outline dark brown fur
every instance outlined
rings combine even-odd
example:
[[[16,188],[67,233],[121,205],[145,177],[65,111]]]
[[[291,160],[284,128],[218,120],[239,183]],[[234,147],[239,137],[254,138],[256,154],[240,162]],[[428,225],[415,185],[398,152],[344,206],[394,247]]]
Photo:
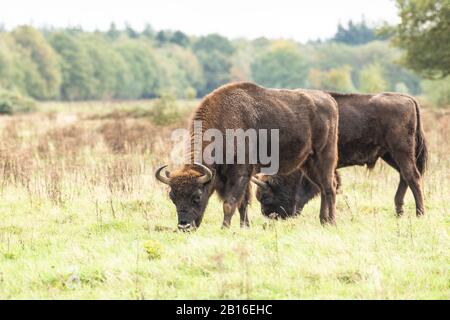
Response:
[[[310,179],[321,187],[323,201],[321,209],[320,219],[322,223],[335,221],[335,187],[333,183],[333,174],[337,161],[337,133],[338,113],[336,103],[328,93],[309,90],[289,90],[267,89],[251,83],[244,82],[225,85],[206,96],[194,114],[193,120],[201,120],[203,131],[213,127],[224,133],[226,129],[279,129],[280,174],[288,174],[300,168],[312,173]],[[215,190],[223,202],[224,219],[223,226],[228,227],[236,207],[240,213],[241,226],[248,226],[247,207],[250,197],[250,187],[249,182],[252,174],[259,172],[262,167],[258,164],[216,164],[208,166],[214,173],[213,179],[205,185],[197,183],[195,178],[203,173],[195,165],[187,164],[170,174],[171,198],[177,208],[179,224],[194,224],[199,227],[209,198]],[[209,143],[204,141],[203,148]]]
[[[418,216],[424,214],[422,183],[422,176],[425,170],[428,155],[426,143],[422,127],[419,105],[413,97],[407,95],[394,93],[386,93],[375,95],[349,94],[330,93],[337,102],[339,110],[339,138],[338,143],[339,155],[338,168],[356,165],[366,165],[369,169],[374,167],[377,160],[381,158],[400,173],[400,182],[395,197],[396,212],[400,216],[403,212],[403,201],[407,187],[411,187],[416,203],[416,212]],[[296,214],[311,199],[319,192],[316,186],[303,176],[300,171],[287,176],[280,176],[265,178],[272,188],[265,190],[258,190],[257,197],[262,204],[263,214],[268,215],[273,212],[289,216]]]

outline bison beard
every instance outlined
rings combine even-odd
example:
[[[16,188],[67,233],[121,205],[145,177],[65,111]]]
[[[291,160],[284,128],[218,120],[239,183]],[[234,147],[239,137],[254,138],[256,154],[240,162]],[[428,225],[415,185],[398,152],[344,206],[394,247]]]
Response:
[[[309,178],[320,186],[322,202],[320,210],[320,223],[335,223],[335,187],[333,183],[333,175],[337,162],[337,134],[338,114],[336,101],[327,93],[311,90],[290,90],[268,89],[245,82],[226,85],[217,89],[205,97],[195,112],[191,124],[191,130],[195,121],[202,121],[202,130],[217,129],[225,135],[227,129],[279,130],[279,173],[288,174],[299,168],[311,173]],[[252,175],[261,171],[262,166],[259,161],[257,164],[212,164],[207,166],[199,164],[186,164],[180,168],[162,175],[163,167],[156,171],[156,178],[170,187],[170,197],[177,209],[179,229],[184,230],[200,226],[209,198],[215,191],[223,201],[223,227],[229,227],[235,210],[239,209],[241,226],[249,226],[247,208],[250,198],[250,179]],[[196,137],[191,135],[191,141],[193,144]],[[203,140],[202,152],[207,145]],[[196,157],[191,153],[192,163]]]
[[[425,171],[428,155],[427,146],[422,128],[420,110],[417,102],[414,98],[404,94],[386,93],[375,95],[348,94],[330,93],[337,102],[339,110],[339,130],[338,151],[339,155],[338,168],[356,165],[366,165],[370,170],[380,157],[392,167],[399,172],[400,180],[395,197],[396,212],[400,216],[403,212],[403,201],[407,187],[411,188],[415,200],[417,217],[424,214],[422,186],[422,176]],[[289,175],[280,175],[262,178],[258,183],[257,198],[261,202],[263,214],[267,216],[274,211],[284,218],[294,215],[300,211],[307,202],[320,192],[319,188],[309,180],[305,178],[300,169]]]

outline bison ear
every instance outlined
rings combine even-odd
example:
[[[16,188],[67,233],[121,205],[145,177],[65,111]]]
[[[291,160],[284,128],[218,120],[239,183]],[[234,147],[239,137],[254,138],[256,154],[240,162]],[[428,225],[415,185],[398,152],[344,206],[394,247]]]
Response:
[[[165,171],[165,176],[170,179],[170,172],[169,171]]]

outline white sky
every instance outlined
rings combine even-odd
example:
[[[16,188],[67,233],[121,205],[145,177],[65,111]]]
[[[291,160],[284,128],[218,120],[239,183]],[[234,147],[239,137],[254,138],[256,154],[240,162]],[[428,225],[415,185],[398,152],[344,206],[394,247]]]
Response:
[[[291,38],[301,41],[312,39],[332,37],[340,20],[345,23],[348,19],[359,20],[365,15],[366,20],[373,23],[389,22],[394,23],[398,21],[396,7],[393,0],[251,0],[108,0],[0,0],[0,23],[9,29],[19,24],[31,24],[38,27],[43,26],[63,27],[68,26],[80,26],[89,30],[99,29],[106,30],[113,20],[120,27],[126,22],[139,31],[148,22],[156,29],[178,29],[193,35],[201,35],[215,32],[233,38],[241,37],[254,38],[261,36],[272,38]]]

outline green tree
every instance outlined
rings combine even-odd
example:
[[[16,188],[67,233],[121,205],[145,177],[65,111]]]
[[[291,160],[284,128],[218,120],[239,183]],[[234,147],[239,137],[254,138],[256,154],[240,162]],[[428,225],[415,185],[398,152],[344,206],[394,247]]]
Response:
[[[45,81],[39,72],[37,64],[33,61],[29,50],[24,48],[16,42],[10,33],[0,34],[0,86],[13,91],[17,90],[22,94],[33,96],[40,96],[45,88]]]
[[[171,44],[159,49],[157,59],[161,68],[160,79],[160,87],[167,91],[171,92],[178,97],[185,97],[188,89],[203,87],[203,78],[202,69],[197,58],[191,51],[177,45]]]
[[[126,22],[125,28],[125,32],[129,38],[134,39],[138,38],[139,37],[139,33],[133,29],[131,25],[127,23]]]
[[[375,29],[368,26],[366,20],[363,18],[361,22],[355,23],[351,20],[348,21],[347,26],[343,26],[340,22],[338,25],[337,31],[335,35],[331,40],[334,41],[344,43],[351,45],[359,45],[363,44],[368,43],[375,40],[385,40],[388,36],[384,34],[376,34]]]
[[[250,42],[241,39],[234,42],[235,47],[235,51],[231,57],[231,61],[232,65],[230,71],[230,81],[247,81],[252,80],[251,65],[253,62],[256,51],[254,46]]]
[[[381,66],[377,63],[373,63],[368,65],[361,70],[359,77],[359,81],[360,85],[359,90],[365,93],[377,93],[385,91],[387,87],[387,85],[383,75],[383,70]]]
[[[61,58],[62,82],[60,90],[62,98],[69,100],[89,99],[93,97],[94,77],[94,68],[87,50],[77,35],[71,35],[66,32],[57,32],[52,34],[49,40],[55,50],[57,51]]]
[[[112,98],[116,96],[119,89],[123,82],[121,81],[123,73],[127,71],[126,67],[126,63],[122,56],[114,49],[111,43],[105,40],[103,36],[96,34],[87,34],[82,39],[82,45],[86,50],[93,69],[93,75],[91,93],[91,98],[99,99],[102,98]]]
[[[309,86],[315,89],[323,89],[333,91],[346,92],[350,92],[355,90],[352,80],[351,75],[351,67],[346,65],[339,68],[333,68],[327,71],[323,71],[316,69],[311,69],[308,78],[309,82]]]
[[[171,36],[169,32],[164,30],[160,30],[156,35],[156,39],[159,44],[163,44],[169,42]]]
[[[19,89],[22,93],[26,93],[24,74],[23,70],[21,67],[23,62],[19,54],[20,52],[20,48],[15,42],[11,35],[7,33],[0,33],[0,87],[11,89]]]
[[[179,46],[186,47],[189,45],[190,41],[188,36],[182,32],[180,31],[175,31],[170,40],[172,42],[179,45]]]
[[[32,27],[27,26],[23,26],[15,29],[12,33],[16,43],[20,45],[26,53],[30,55],[31,59],[36,65],[39,75],[34,83],[34,87],[29,89],[29,94],[36,98],[44,99],[53,98],[58,95],[61,82],[61,73],[57,54],[40,32]]]
[[[409,89],[407,85],[405,83],[401,82],[400,82],[395,85],[395,92],[405,93],[407,94],[409,93]]]
[[[146,24],[143,31],[142,31],[141,35],[146,38],[151,39],[153,39],[155,36],[155,32],[151,25],[150,24]]]
[[[394,35],[394,44],[406,50],[402,62],[408,67],[426,77],[444,77],[450,74],[450,0],[397,0],[397,5],[402,23],[391,29]]]
[[[116,24],[114,22],[110,24],[110,28],[109,29],[106,33],[107,37],[112,40],[114,40],[118,39],[120,35],[120,31],[117,28]]]
[[[399,48],[391,47],[387,41],[373,41],[367,44],[356,46],[352,46],[340,43],[335,43],[331,42],[320,44],[314,43],[302,47],[305,56],[310,57],[308,63],[311,68],[322,70],[338,69],[346,65],[351,66],[351,76],[353,84],[356,88],[360,88],[359,77],[359,71],[369,65],[375,63],[379,65],[383,70],[383,74],[386,84],[386,90],[395,91],[396,84],[401,82],[406,84],[411,94],[421,94],[421,89],[420,84],[421,80],[419,76],[395,62],[400,58],[402,52]]]
[[[117,44],[117,49],[122,57],[127,63],[127,67],[126,78],[122,79],[123,84],[118,95],[122,98],[149,98],[157,96],[159,92],[159,77],[160,71],[155,54],[154,48],[145,41],[137,40],[124,40]]]
[[[195,42],[194,47],[194,51],[202,67],[205,83],[204,87],[199,90],[200,94],[203,95],[230,81],[230,70],[232,65],[231,61],[231,57],[234,51],[234,47],[228,39],[216,34],[212,34],[207,36],[202,37]]]
[[[259,84],[270,87],[283,88],[296,88],[304,86],[308,70],[306,63],[297,46],[289,42],[280,41],[273,44],[269,50],[256,58],[251,67],[253,79]]]
[[[424,80],[422,84],[423,90],[427,98],[438,107],[450,107],[450,76],[446,76],[448,77],[436,80]]]

